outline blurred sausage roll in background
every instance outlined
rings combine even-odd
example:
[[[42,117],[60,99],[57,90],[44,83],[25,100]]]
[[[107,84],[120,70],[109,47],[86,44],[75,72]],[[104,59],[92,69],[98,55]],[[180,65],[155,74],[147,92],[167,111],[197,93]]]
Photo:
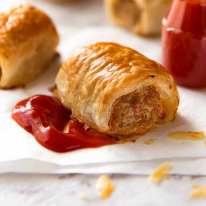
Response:
[[[21,5],[17,7],[12,9],[8,13],[4,13],[0,14],[0,88],[9,88],[18,86],[22,86],[26,84],[32,80],[39,74],[48,68],[50,62],[53,58],[56,53],[56,48],[58,44],[59,39],[58,34],[54,25],[51,19],[42,11],[32,6],[28,5]]]
[[[132,49],[113,43],[107,43],[101,42],[85,47],[73,54],[61,67],[56,79],[57,94],[63,104],[72,111],[73,117],[86,124],[90,127],[107,134],[117,136],[129,136],[144,133],[154,126],[173,120],[176,114],[179,102],[178,94],[174,80],[161,65],[149,59]]]
[[[144,35],[146,36],[159,35],[161,31],[161,22],[164,15],[165,15],[169,8],[171,4],[172,0],[105,0],[106,8],[108,15],[112,22],[116,24],[124,27],[138,34]]]

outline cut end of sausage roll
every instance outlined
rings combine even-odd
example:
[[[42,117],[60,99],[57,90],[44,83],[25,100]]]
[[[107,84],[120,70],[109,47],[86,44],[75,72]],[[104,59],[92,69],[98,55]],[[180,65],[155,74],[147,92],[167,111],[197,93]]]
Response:
[[[170,5],[172,1],[170,0],[105,0],[106,8],[108,15],[112,22],[116,24],[127,28],[131,30],[136,33],[147,36],[158,35],[160,34],[161,28],[161,23],[162,19],[168,10]]]
[[[51,19],[42,11],[28,4],[24,4],[11,9],[8,13],[4,13],[0,14],[0,61],[1,71],[0,88],[9,88],[18,86],[22,86],[28,83],[32,80],[42,72],[48,68],[49,64],[55,55],[59,39],[57,31]]]
[[[57,94],[63,104],[72,111],[73,116],[80,121],[97,130],[104,133],[115,136],[127,136],[143,134],[155,126],[171,121],[175,118],[179,102],[178,92],[174,80],[161,65],[147,58],[134,50],[117,44],[105,42],[101,42],[83,48],[72,55],[61,68],[56,78]]]
[[[158,92],[154,86],[144,86],[144,87],[129,94],[123,96],[118,99],[114,104],[112,110],[110,121],[110,126],[115,133],[123,135],[141,134],[146,132],[149,129],[155,124],[157,124],[164,119],[166,115],[166,111],[164,111],[164,106],[162,101]]]

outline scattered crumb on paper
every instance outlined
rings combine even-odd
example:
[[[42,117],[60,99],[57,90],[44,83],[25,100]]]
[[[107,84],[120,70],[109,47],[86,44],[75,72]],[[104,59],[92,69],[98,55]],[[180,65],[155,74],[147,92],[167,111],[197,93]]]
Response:
[[[110,176],[104,175],[103,175],[99,177],[96,184],[96,187],[99,192],[99,194],[102,199],[106,199],[110,197],[114,191],[115,187],[114,189],[114,185],[112,181],[109,177]]]
[[[170,162],[166,162],[162,164],[156,169],[154,171],[149,177],[149,179],[150,181],[155,183],[159,183],[168,177],[169,174],[172,169],[172,164]]]
[[[193,200],[194,199],[206,198],[206,185],[194,185],[192,189],[192,193],[191,191],[190,196]]]
[[[154,144],[155,140],[156,139],[148,139],[144,141],[144,144],[149,145]]]
[[[205,136],[204,132],[200,131],[175,131],[177,132],[172,132],[168,134],[169,138],[177,140],[193,140],[193,141],[197,140],[201,140],[205,138]]]

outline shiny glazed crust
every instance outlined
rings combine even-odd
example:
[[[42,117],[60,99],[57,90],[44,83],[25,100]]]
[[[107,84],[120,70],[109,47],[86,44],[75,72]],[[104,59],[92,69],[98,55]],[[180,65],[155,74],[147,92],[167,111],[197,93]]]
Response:
[[[114,23],[120,26],[125,27],[130,30],[131,30],[136,33],[139,34],[146,36],[152,36],[159,35],[161,30],[161,25],[162,19],[168,10],[170,5],[171,5],[172,0],[105,0],[106,8],[109,18]]]
[[[21,86],[26,84],[32,80],[39,74],[48,67],[49,62],[51,61],[55,54],[59,39],[56,29],[52,21],[45,13],[38,9],[30,5],[26,4],[27,5],[21,5],[12,9],[7,13],[0,14],[0,82],[0,88],[8,88],[17,86]]]
[[[137,134],[143,134],[151,128],[158,124],[161,124],[165,122],[172,121],[175,117],[179,101],[178,94],[175,83],[171,76],[167,73],[163,67],[157,63],[147,58],[134,50],[117,44],[100,42],[83,48],[76,52],[64,63],[59,72],[56,79],[57,92],[58,96],[62,102],[67,108],[71,109],[74,117],[91,127],[101,132],[113,135],[127,136]],[[135,131],[130,131],[130,129],[124,128],[123,130],[115,129],[111,124],[116,105],[122,97],[140,91],[144,92],[144,88],[155,88],[158,98],[159,103],[160,101],[164,111],[164,116],[156,120],[149,123],[149,126],[145,124],[142,126],[136,125]],[[146,101],[143,97],[142,102]]]

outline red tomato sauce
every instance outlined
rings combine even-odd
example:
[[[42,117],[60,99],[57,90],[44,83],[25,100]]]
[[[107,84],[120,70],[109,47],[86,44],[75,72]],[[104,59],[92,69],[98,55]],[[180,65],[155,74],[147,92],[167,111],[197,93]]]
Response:
[[[162,39],[163,49],[163,63],[164,65],[174,77],[178,84],[185,86],[192,87],[206,87],[206,0],[174,0],[172,7],[169,13],[168,17],[163,20],[163,35]]]
[[[22,127],[27,131],[33,135],[39,144],[50,150],[61,153],[79,149],[88,148],[94,148],[112,144],[115,144],[116,142],[112,137],[99,133],[91,129],[86,129],[84,125],[80,123],[76,120],[71,120],[71,112],[66,109],[56,98],[48,96],[42,95],[37,95],[29,98],[18,103],[13,110],[12,114],[12,118]]]

